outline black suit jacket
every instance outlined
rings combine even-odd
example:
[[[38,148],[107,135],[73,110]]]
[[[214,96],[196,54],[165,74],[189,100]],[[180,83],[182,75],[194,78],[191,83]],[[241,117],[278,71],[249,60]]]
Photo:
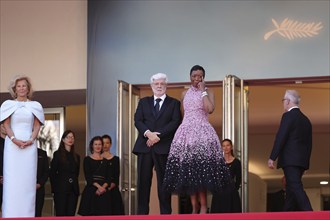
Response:
[[[134,118],[135,122],[135,126],[138,130],[139,134],[134,146],[133,151],[134,154],[142,153],[146,153],[150,152],[151,148],[146,145],[147,139],[144,135],[144,132],[148,129],[153,132],[159,132],[160,141],[152,147],[156,154],[168,154],[170,149],[171,142],[178,127],[181,122],[180,101],[171,97],[167,96],[166,97],[161,107],[160,112],[157,117],[154,108],[154,100],[153,96],[149,97],[142,98],[139,102]]]
[[[273,148],[269,158],[275,161],[278,157],[277,168],[283,168],[289,166],[298,166],[304,168],[305,170],[309,169],[309,164],[312,148],[312,126],[310,120],[301,112],[299,108],[294,108],[290,110],[292,111],[285,112],[282,117],[279,129],[277,133]]]
[[[44,186],[47,180],[48,180],[49,174],[49,162],[46,151],[42,150],[43,149],[38,148],[38,156],[37,179],[37,184],[38,182],[41,186],[42,187],[38,189],[40,189],[44,188]]]
[[[1,137],[0,138],[0,176],[3,176],[3,162],[4,148],[4,144],[5,140]],[[3,189],[3,185],[4,184],[0,183],[0,208],[2,205],[2,199]]]

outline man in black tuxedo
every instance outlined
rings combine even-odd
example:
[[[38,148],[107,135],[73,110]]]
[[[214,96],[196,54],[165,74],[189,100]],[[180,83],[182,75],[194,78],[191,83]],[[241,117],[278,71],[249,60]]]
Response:
[[[166,95],[167,77],[164,73],[159,73],[151,76],[151,87],[153,91],[153,96],[143,98],[140,100],[134,116],[135,124],[139,134],[133,149],[133,153],[137,155],[138,159],[138,181],[137,185],[138,199],[138,209],[137,214],[149,214],[150,190],[152,181],[153,167],[155,167],[157,178],[157,186],[160,211],[161,214],[171,214],[171,193],[165,193],[162,186],[167,159],[171,143],[177,128],[181,122],[180,101]]]
[[[302,211],[313,211],[309,200],[303,188],[302,180],[301,180],[305,170],[308,170],[312,147],[312,126],[310,120],[299,110],[300,97],[297,91],[293,90],[287,90],[282,101],[285,112],[282,117],[279,129],[276,136],[273,148],[268,161],[268,167],[274,170],[274,162],[278,157],[277,168],[283,169],[286,180],[286,197],[284,207],[284,211],[291,211],[297,204],[297,208]]]
[[[47,182],[49,175],[49,160],[46,151],[42,150],[43,149],[38,148],[38,153],[37,172],[37,179],[36,190],[37,188],[36,195],[36,207],[35,216],[37,217],[41,217],[42,215],[42,211],[44,203],[45,193],[45,183]]]
[[[4,128],[3,123],[0,126],[1,126],[1,130],[0,135],[1,133],[0,142],[0,208],[2,211],[1,206],[2,208],[2,203],[3,187],[3,162],[4,150],[4,146],[6,134],[6,132]]]

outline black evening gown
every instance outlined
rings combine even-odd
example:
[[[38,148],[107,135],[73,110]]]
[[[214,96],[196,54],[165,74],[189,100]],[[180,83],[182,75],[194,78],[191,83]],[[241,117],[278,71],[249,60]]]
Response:
[[[107,161],[106,159],[100,160],[95,160],[88,156],[84,160],[84,171],[86,182],[87,182],[82,194],[78,214],[84,216],[94,216],[107,215],[111,214],[110,204],[108,195],[105,193],[100,196],[96,195],[97,187],[94,186],[93,183],[96,182],[102,186],[105,182],[109,183]]]
[[[125,214],[124,209],[124,207],[121,193],[118,186],[119,182],[120,170],[119,158],[118,156],[114,156],[114,157],[108,160],[107,160],[109,175],[110,180],[110,184],[113,183],[117,186],[116,187],[108,191],[109,197],[110,197],[111,215],[123,215]]]
[[[242,212],[240,195],[239,194],[239,190],[241,183],[241,163],[236,157],[232,162],[227,164],[228,168],[229,167],[234,186],[233,186],[222,192],[213,194],[211,208],[211,213],[237,213]]]

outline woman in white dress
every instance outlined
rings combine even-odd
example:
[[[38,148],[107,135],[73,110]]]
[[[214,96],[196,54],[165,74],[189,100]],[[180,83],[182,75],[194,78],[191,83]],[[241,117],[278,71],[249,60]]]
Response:
[[[41,126],[44,122],[44,116],[43,109],[40,103],[35,101],[31,101],[32,89],[31,83],[29,78],[25,76],[16,76],[9,85],[9,91],[15,100],[7,100],[1,105],[0,112],[0,123],[4,123],[4,125],[7,135],[5,139],[3,175],[3,194],[2,217],[6,218],[21,217],[35,217],[36,180],[37,164],[37,146],[36,139]]]

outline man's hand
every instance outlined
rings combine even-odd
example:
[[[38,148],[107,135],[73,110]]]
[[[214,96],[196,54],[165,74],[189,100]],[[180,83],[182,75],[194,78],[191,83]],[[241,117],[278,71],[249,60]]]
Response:
[[[146,133],[146,137],[148,138],[147,142],[147,146],[149,147],[153,147],[152,146],[160,141],[160,138],[157,136],[161,133],[157,132],[152,132],[150,131]]]
[[[274,161],[270,159],[268,161],[268,166],[270,169],[274,169]]]
[[[146,142],[148,147],[152,147],[154,144],[158,143],[160,139],[158,141],[154,141],[154,142],[149,139],[148,138],[147,142]]]

